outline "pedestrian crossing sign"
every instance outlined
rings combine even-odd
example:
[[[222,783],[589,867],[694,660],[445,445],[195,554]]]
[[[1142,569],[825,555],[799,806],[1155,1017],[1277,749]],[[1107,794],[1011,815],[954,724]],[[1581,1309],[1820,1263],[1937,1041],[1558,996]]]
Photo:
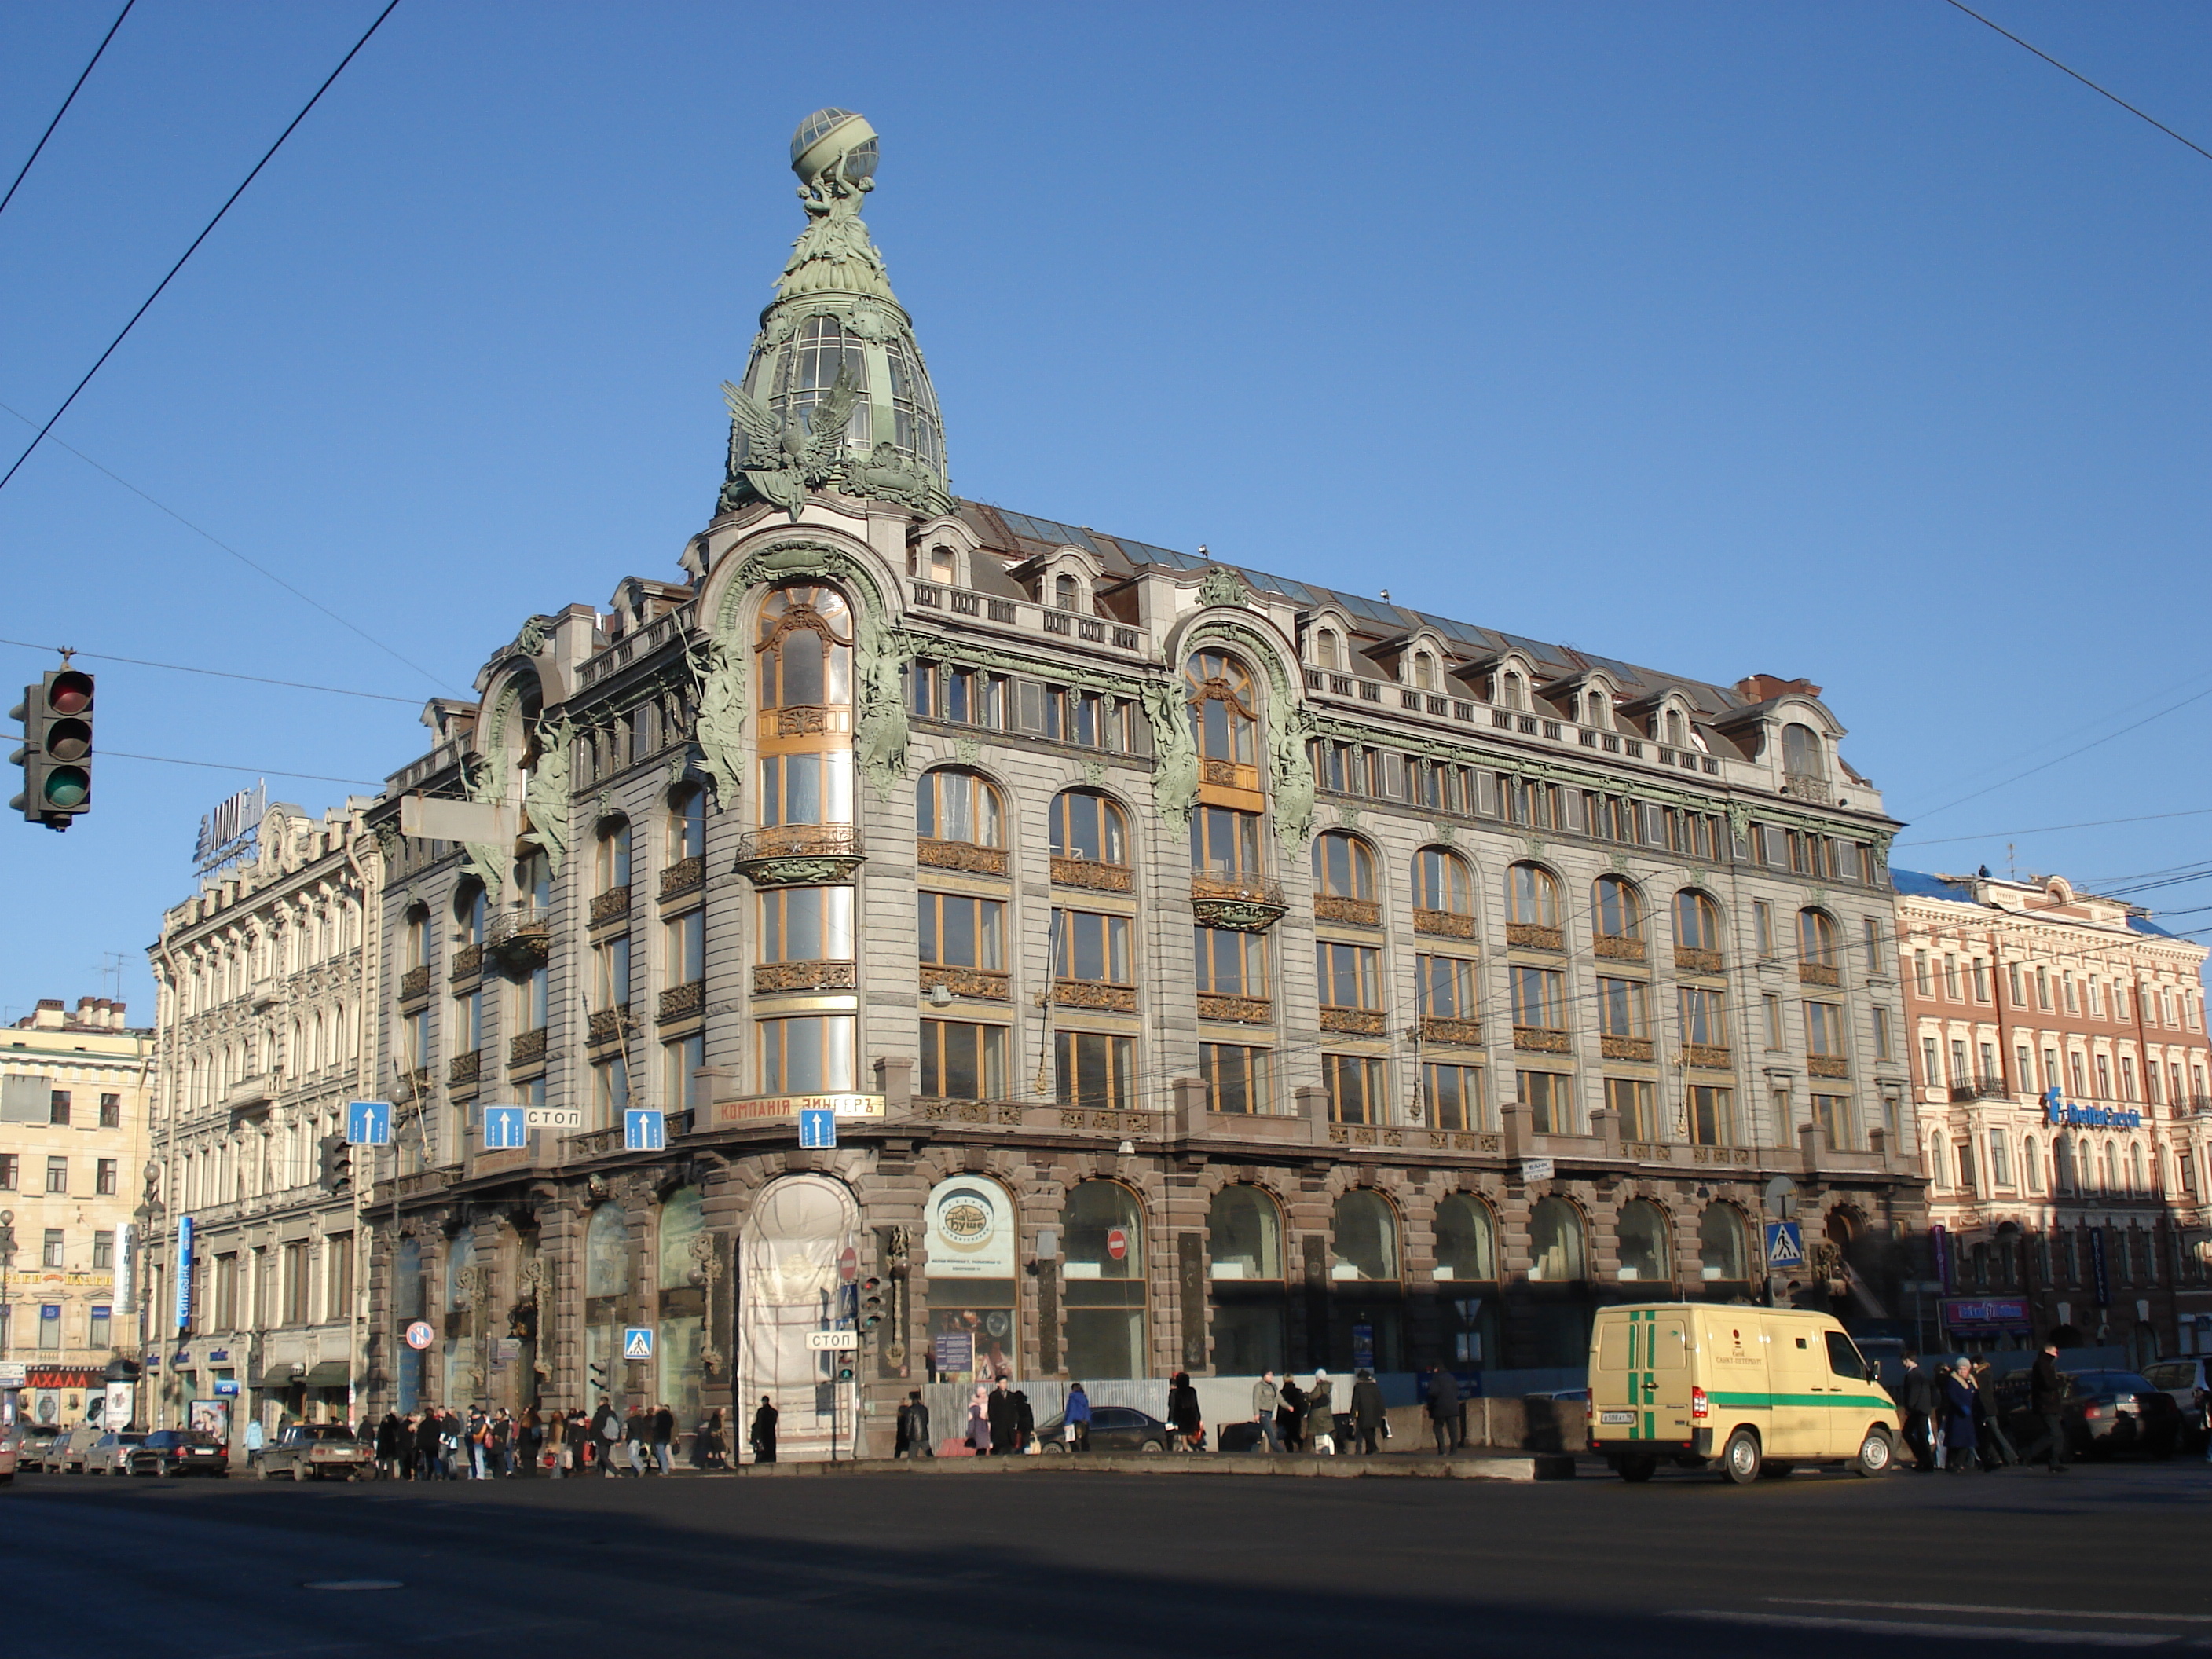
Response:
[[[1793,1221],[1767,1223],[1765,1229],[1767,1261],[1770,1270],[1802,1267],[1805,1260],[1799,1223]]]
[[[627,1361],[651,1360],[653,1352],[653,1332],[652,1328],[626,1328],[624,1332],[623,1358]]]

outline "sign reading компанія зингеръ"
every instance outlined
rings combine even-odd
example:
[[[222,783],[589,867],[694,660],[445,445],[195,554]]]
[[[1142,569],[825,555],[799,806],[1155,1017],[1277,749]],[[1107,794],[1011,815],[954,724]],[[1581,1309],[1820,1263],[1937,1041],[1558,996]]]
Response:
[[[710,1109],[716,1126],[797,1117],[804,1110],[829,1110],[838,1119],[880,1118],[885,1115],[884,1096],[841,1093],[752,1097],[714,1103]]]

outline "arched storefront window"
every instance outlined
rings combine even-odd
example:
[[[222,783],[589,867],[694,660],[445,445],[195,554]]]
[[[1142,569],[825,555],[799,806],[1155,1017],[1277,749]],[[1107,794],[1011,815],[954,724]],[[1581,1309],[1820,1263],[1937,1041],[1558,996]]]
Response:
[[[1498,1334],[1496,1223],[1488,1205],[1480,1199],[1466,1194],[1450,1194],[1439,1201],[1435,1218],[1436,1280],[1443,1362],[1455,1368],[1498,1364]]]
[[[808,1346],[814,1333],[853,1328],[850,1308],[841,1292],[840,1263],[845,1251],[858,1249],[859,1210],[849,1188],[824,1176],[804,1174],[780,1176],[759,1190],[744,1224],[737,1272],[738,1358],[735,1397],[741,1404],[741,1420],[747,1420],[764,1394],[777,1406],[779,1455],[799,1461],[828,1460],[832,1446],[852,1447],[857,1389],[836,1379],[836,1354]]]
[[[471,1374],[482,1370],[480,1339],[487,1313],[480,1289],[471,1291],[477,1258],[474,1233],[465,1231],[453,1236],[447,1243],[443,1279],[443,1310],[450,1322],[442,1346],[440,1385],[451,1400],[482,1400],[481,1379]]]
[[[1237,659],[1221,652],[1204,650],[1190,657],[1185,670],[1185,684],[1193,732],[1201,759],[1251,767],[1256,762],[1257,717],[1253,679],[1248,669]]]
[[[1531,1265],[1528,1276],[1532,1281],[1548,1283],[1576,1283],[1587,1279],[1583,1224],[1580,1212],[1568,1200],[1547,1196],[1534,1206],[1530,1216]]]
[[[427,1316],[420,1243],[413,1236],[401,1238],[396,1254],[392,1298],[396,1324],[403,1330],[409,1324]],[[418,1409],[422,1402],[423,1356],[420,1351],[402,1343],[398,1350],[396,1409],[404,1416]]]
[[[1545,1197],[1532,1206],[1529,1219],[1531,1261],[1528,1277],[1532,1285],[1539,1285],[1526,1310],[1524,1357],[1517,1362],[1543,1368],[1572,1367],[1586,1364],[1593,1301],[1589,1279],[1587,1238],[1583,1214],[1571,1201],[1559,1197]]]
[[[1620,1279],[1622,1282],[1668,1284],[1672,1279],[1672,1265],[1666,1215],[1656,1205],[1639,1198],[1623,1205],[1615,1227]]]
[[[679,1432],[689,1432],[700,1419],[702,1379],[701,1359],[708,1320],[708,1278],[698,1250],[701,1240],[712,1241],[704,1228],[702,1195],[696,1186],[684,1186],[672,1190],[660,1203],[658,1221],[659,1316],[657,1399],[674,1410]]]
[[[1332,1290],[1331,1348],[1333,1363],[1342,1369],[1403,1370],[1401,1255],[1398,1218],[1389,1201],[1378,1192],[1356,1188],[1339,1197],[1333,1217],[1331,1279]]]
[[[1065,1349],[1062,1366],[1071,1379],[1128,1378],[1148,1375],[1149,1357],[1146,1334],[1146,1285],[1142,1213],[1135,1194],[1116,1182],[1093,1179],[1072,1188],[1066,1204],[1063,1267]]]
[[[1013,1374],[1019,1351],[1018,1221],[1014,1203],[1004,1187],[985,1176],[963,1173],[937,1183],[926,1200],[931,1340],[928,1358],[933,1381],[978,1383]]]
[[[1709,1204],[1700,1217],[1698,1231],[1701,1277],[1709,1295],[1734,1295],[1750,1280],[1746,1224],[1742,1214],[1730,1205],[1717,1202]]]
[[[1282,1226],[1279,1209],[1272,1197],[1258,1187],[1241,1184],[1224,1187],[1213,1199],[1207,1212],[1214,1370],[1217,1375],[1238,1376],[1288,1366],[1287,1308],[1282,1255]]]
[[[622,1358],[623,1327],[629,1322],[633,1267],[628,1224],[620,1205],[605,1202],[593,1211],[586,1230],[584,1272],[585,1306],[584,1332],[587,1384],[593,1395],[610,1397],[619,1410],[629,1376]],[[596,1396],[588,1404],[597,1407]]]

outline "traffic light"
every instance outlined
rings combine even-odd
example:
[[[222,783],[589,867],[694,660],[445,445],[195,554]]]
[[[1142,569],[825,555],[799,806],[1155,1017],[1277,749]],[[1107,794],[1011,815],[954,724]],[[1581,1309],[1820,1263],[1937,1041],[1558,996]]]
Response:
[[[854,1381],[856,1374],[854,1353],[850,1349],[840,1352],[836,1369],[836,1380],[839,1382],[848,1382]]]
[[[24,700],[11,713],[21,726],[22,742],[11,758],[23,771],[23,790],[9,803],[29,821],[64,831],[73,818],[90,809],[94,684],[92,675],[68,667],[46,673],[41,684],[25,687]]]
[[[334,1195],[348,1191],[352,1184],[351,1147],[343,1134],[333,1133],[323,1137],[319,1143],[319,1183],[325,1192]]]
[[[882,1281],[874,1276],[862,1280],[860,1289],[858,1327],[864,1333],[870,1331],[881,1323],[884,1315],[884,1305]]]

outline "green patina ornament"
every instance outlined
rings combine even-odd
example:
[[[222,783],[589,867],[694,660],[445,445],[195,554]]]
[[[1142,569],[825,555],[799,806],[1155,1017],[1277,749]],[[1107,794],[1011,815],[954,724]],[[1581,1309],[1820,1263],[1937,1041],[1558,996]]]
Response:
[[[538,736],[539,752],[538,762],[525,781],[525,805],[530,819],[530,833],[546,854],[551,875],[557,879],[571,845],[570,802],[574,729],[565,716],[555,721],[539,720]]]
[[[1178,833],[1187,830],[1198,793],[1200,769],[1196,746],[1179,686],[1157,681],[1144,685],[1141,703],[1154,739],[1153,791],[1156,807],[1170,829]]]

